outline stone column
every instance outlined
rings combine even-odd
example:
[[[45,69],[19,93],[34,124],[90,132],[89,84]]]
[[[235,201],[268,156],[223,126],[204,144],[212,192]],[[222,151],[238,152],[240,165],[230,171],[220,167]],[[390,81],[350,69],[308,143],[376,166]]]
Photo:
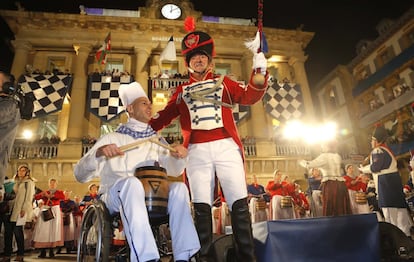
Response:
[[[146,68],[147,62],[149,58],[150,54],[151,53],[147,50],[143,48],[139,47],[135,47],[134,50],[136,58],[135,71],[135,81],[136,81],[141,84],[141,85],[148,95],[148,68]]]
[[[288,62],[293,68],[294,70],[295,78],[293,81],[299,84],[300,84],[306,114],[305,117],[310,119],[314,119],[315,115],[314,116],[314,111],[312,99],[310,90],[308,82],[307,75],[305,70],[304,63],[306,61],[307,57],[303,56],[301,57],[291,57]]]
[[[255,137],[257,142],[257,139],[268,138],[269,136],[267,127],[267,123],[264,108],[262,104],[261,100],[255,104],[250,106],[250,110],[251,114],[249,124],[249,126],[247,127],[249,135]],[[250,77],[252,70],[252,61],[253,55],[250,51],[243,54],[241,61],[243,73],[243,77],[248,85]]]
[[[32,48],[32,46],[29,42],[20,40],[16,40],[12,42],[12,43],[15,49],[15,53],[11,69],[11,74],[13,74],[16,78],[16,79],[22,75],[25,71],[25,66],[27,65],[29,52]]]
[[[150,68],[150,72],[149,77],[153,78],[154,77],[158,76],[161,72],[160,64],[159,61],[160,55],[152,55],[151,59]]]
[[[83,116],[85,116],[87,91],[87,84],[88,78],[87,63],[88,57],[92,49],[91,45],[84,44],[80,47],[78,55],[75,57],[72,69],[73,75],[74,77],[72,85],[71,98],[71,106],[70,110],[67,136],[68,140],[74,141],[78,141],[84,136],[87,129],[87,119]]]
[[[280,62],[277,64],[278,72],[277,81],[282,82],[285,78],[291,82],[293,82],[290,72],[290,67],[288,63],[286,62]]]

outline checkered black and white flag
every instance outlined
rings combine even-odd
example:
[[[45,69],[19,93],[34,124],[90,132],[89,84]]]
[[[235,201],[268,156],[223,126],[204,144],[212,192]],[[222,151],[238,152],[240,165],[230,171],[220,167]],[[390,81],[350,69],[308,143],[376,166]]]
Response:
[[[275,118],[281,122],[285,122],[292,119],[298,119],[303,116],[304,108],[303,101],[300,87],[298,84],[290,83],[275,83],[270,87],[269,87],[263,98],[264,105],[265,107],[265,111]]]
[[[28,94],[32,93],[32,94],[35,99],[34,104],[33,118],[44,116],[60,110],[62,109],[63,102],[66,95],[70,90],[72,83],[72,75],[46,75],[40,74],[38,75],[23,75],[19,78],[18,83],[21,87],[24,93]]]
[[[115,77],[95,75],[90,75],[89,80],[88,95],[89,111],[104,121],[107,122],[117,116],[124,111],[124,108],[121,101],[119,97],[118,91],[120,84],[130,84],[133,80],[132,76]]]

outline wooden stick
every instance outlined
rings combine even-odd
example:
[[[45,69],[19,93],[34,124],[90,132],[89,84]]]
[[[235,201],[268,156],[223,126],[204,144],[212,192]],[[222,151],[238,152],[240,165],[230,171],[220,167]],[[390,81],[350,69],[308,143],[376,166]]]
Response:
[[[119,149],[123,152],[136,148],[141,144],[148,142],[149,142],[154,138],[149,138],[141,140],[128,144],[124,145],[119,147]]]
[[[171,151],[172,152],[176,152],[178,151],[174,148],[173,148],[169,145],[162,143],[157,139],[151,139],[151,143],[152,142]]]
[[[147,142],[151,142],[156,144],[169,150],[173,152],[177,152],[175,151],[177,150],[168,145],[162,143],[158,141],[158,137],[152,137],[150,138],[149,138],[138,141],[128,144],[119,147],[122,152],[123,152],[136,148],[140,145]]]

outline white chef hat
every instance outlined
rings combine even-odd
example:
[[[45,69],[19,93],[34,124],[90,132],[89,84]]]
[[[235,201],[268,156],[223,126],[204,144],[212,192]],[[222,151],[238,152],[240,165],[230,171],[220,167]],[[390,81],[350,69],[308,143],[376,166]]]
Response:
[[[118,93],[124,107],[128,105],[133,103],[137,98],[144,97],[148,98],[147,95],[140,84],[137,82],[133,82],[129,84],[122,84],[119,86]]]

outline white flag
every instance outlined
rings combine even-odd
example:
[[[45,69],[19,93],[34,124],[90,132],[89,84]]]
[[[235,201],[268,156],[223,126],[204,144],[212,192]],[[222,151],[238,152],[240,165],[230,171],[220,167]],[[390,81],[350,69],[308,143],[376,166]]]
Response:
[[[176,53],[175,44],[173,38],[173,36],[171,36],[165,48],[160,55],[160,63],[164,60],[172,61],[176,61]]]

